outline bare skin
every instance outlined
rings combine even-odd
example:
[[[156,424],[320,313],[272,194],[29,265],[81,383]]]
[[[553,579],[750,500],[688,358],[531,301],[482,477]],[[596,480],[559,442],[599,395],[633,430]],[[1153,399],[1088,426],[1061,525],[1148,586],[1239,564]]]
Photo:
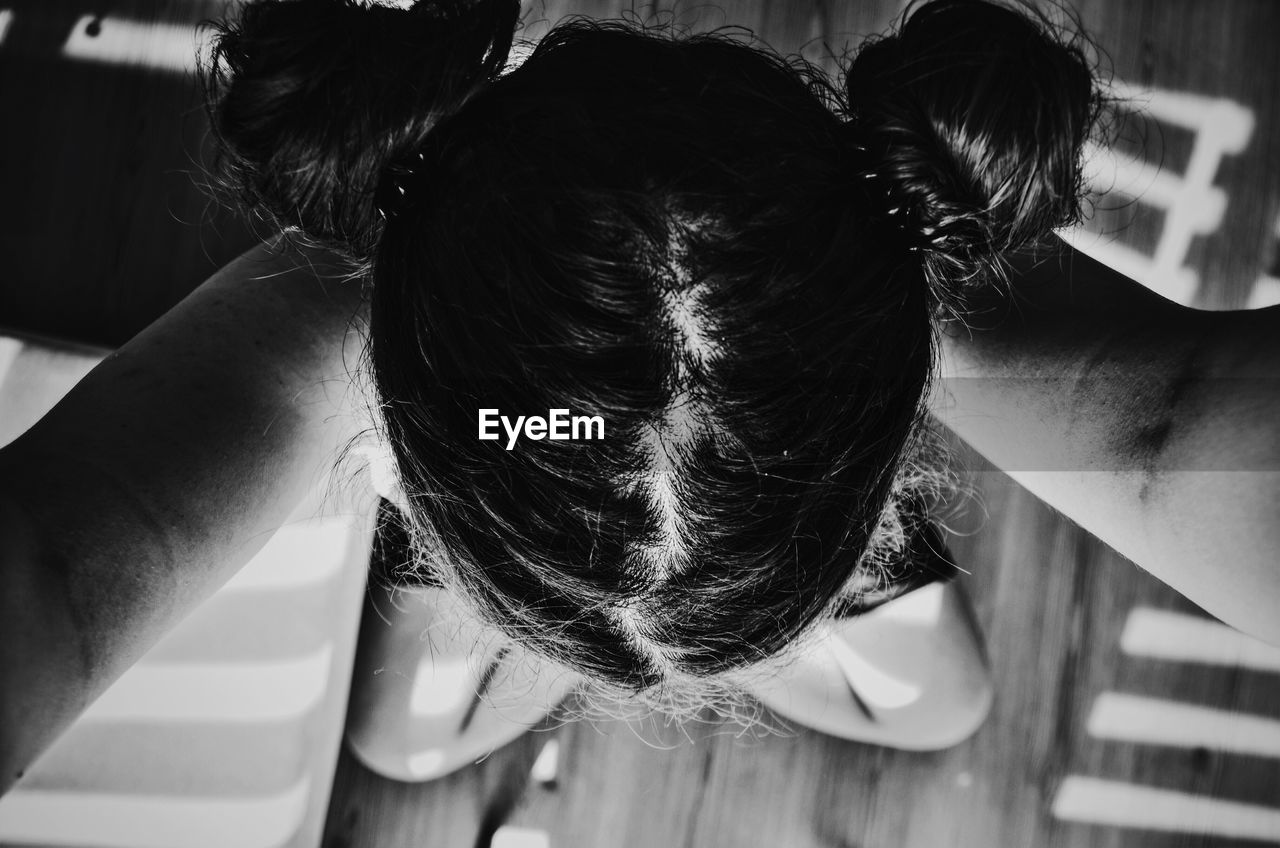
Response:
[[[7,789],[23,770],[84,708],[171,627],[246,563],[333,465],[336,448],[357,431],[349,400],[348,366],[354,364],[353,319],[363,308],[358,284],[339,282],[324,257],[257,247],[218,273],[173,310],[106,360],[30,431],[0,452],[0,791]]]
[[[1274,644],[1280,644],[1280,378],[1280,308],[1235,312],[1204,312],[1180,306],[1059,243],[1039,260],[1016,259],[1011,280],[1013,300],[998,298],[969,322],[979,329],[948,328],[944,334],[943,372],[932,402],[937,416],[1000,468],[1110,546],[1231,625]]]

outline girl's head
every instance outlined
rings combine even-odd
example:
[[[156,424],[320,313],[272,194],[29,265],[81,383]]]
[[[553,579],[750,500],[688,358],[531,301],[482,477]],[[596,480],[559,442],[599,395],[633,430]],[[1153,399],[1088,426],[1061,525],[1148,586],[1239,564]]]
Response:
[[[215,50],[213,121],[237,188],[280,223],[347,250],[366,264],[372,281],[371,360],[383,428],[392,448],[424,566],[466,594],[491,623],[552,659],[629,691],[730,677],[779,651],[837,605],[863,607],[925,580],[901,556],[932,477],[920,469],[923,402],[934,361],[934,319],[965,285],[979,285],[998,254],[1028,245],[1077,214],[1079,152],[1094,117],[1095,83],[1081,52],[1027,14],[976,0],[941,0],[915,8],[898,31],[861,49],[841,91],[811,67],[719,35],[679,38],[626,25],[575,21],[555,28],[517,69],[505,69],[520,6],[515,0],[425,3],[405,10],[327,0],[250,5]],[[482,408],[513,418],[557,410],[604,419],[604,439],[481,440],[477,424]]]

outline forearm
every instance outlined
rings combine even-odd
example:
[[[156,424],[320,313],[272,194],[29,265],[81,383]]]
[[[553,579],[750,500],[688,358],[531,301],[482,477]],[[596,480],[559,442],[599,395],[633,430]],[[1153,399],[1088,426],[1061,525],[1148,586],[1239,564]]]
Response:
[[[1280,642],[1280,566],[1276,565],[1280,541],[1280,445],[1273,422],[1280,419],[1280,399],[1273,376],[1280,371],[1276,312],[1206,313],[1175,306],[1107,268],[1070,252],[1037,268],[1021,267],[1013,281],[1019,304],[975,319],[982,329],[969,333],[952,328],[945,336],[944,374],[934,398],[937,416],[1026,487],[1129,558],[1229,623],[1273,642]]]
[[[76,715],[168,629],[245,563],[330,468],[344,439],[357,431],[348,377],[358,348],[343,343],[354,339],[361,299],[355,283],[322,282],[302,258],[259,248],[238,259],[97,368],[28,433],[0,453],[0,593],[4,598],[0,626],[0,749],[5,787]]]

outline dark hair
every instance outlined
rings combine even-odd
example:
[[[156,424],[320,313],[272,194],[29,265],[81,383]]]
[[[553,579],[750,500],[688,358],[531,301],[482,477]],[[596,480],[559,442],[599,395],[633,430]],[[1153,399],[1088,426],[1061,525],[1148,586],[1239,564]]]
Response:
[[[490,622],[550,658],[631,691],[730,675],[776,653],[836,606],[859,608],[926,579],[901,556],[934,476],[921,464],[924,398],[934,363],[934,318],[940,299],[993,264],[999,252],[1028,244],[1077,214],[1078,154],[1093,116],[1094,81],[1080,51],[1029,15],[977,0],[942,0],[916,8],[899,31],[866,47],[849,68],[847,96],[810,66],[718,34],[678,38],[621,24],[575,20],[554,28],[519,68],[501,74],[519,5],[512,0],[438,4],[401,11],[330,0],[251,5],[215,48],[212,118],[239,190],[276,218],[372,262],[371,360],[385,433],[392,447],[424,560],[467,594]],[[559,408],[605,418],[605,440],[523,441],[514,451],[476,437],[478,408],[524,414]],[[373,209],[379,178],[387,221]]]
[[[288,0],[245,4],[234,21],[219,25],[219,34],[201,65],[214,132],[219,141],[222,180],[246,207],[268,214],[277,226],[299,228],[311,237],[363,255],[373,251],[380,229],[373,200],[386,163],[420,144],[443,117],[453,113],[480,83],[500,71],[511,48],[519,3],[433,0],[407,10],[344,0]]]
[[[987,282],[992,258],[1033,245],[1053,229],[1078,222],[1082,190],[1081,149],[1098,119],[1102,99],[1080,35],[1067,41],[1042,14],[1029,6],[1020,11],[978,0],[936,0],[909,11],[898,33],[864,44],[847,75],[850,114],[863,133],[892,207],[904,210],[928,248],[922,258],[931,284],[943,290],[971,281]]]

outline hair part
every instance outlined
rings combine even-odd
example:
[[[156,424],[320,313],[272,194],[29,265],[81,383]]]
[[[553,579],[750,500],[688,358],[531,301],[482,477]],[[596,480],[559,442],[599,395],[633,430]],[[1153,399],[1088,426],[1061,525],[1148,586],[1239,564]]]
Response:
[[[1075,50],[1022,13],[977,0],[936,0],[915,9],[897,31],[863,48],[849,68],[845,93],[810,65],[716,33],[675,39],[668,32],[577,19],[553,28],[518,69],[503,71],[519,6],[506,2],[422,4],[410,11],[362,8],[346,0],[283,0],[249,8],[214,51],[212,112],[232,180],[273,218],[340,245],[368,264],[372,287],[370,355],[381,427],[394,455],[418,555],[404,579],[429,572],[468,600],[485,621],[539,654],[617,691],[684,703],[757,673],[826,617],[863,610],[938,576],[915,562],[912,545],[948,478],[933,461],[924,405],[936,359],[935,318],[941,305],[985,275],[1001,252],[1029,244],[1077,214],[1078,154],[1094,109],[1092,78]],[[475,438],[477,408],[566,409],[607,420],[606,440],[522,442],[513,452]],[[372,201],[390,173],[406,187],[404,203],[384,222]],[[344,122],[308,111],[320,103],[342,102]]]

